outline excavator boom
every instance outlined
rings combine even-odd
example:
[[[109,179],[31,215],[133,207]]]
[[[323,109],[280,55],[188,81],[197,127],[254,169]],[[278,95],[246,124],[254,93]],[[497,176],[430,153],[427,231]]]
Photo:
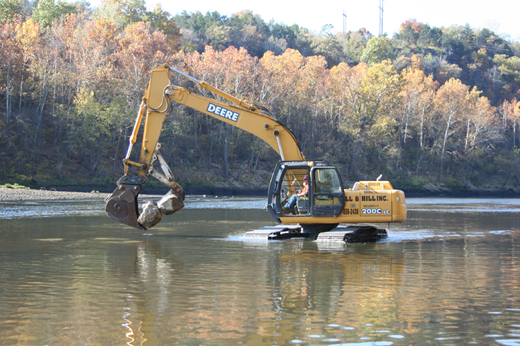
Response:
[[[290,130],[255,106],[239,99],[195,78],[164,64],[153,70],[149,84],[137,115],[126,156],[123,161],[125,174],[117,183],[118,187],[106,201],[106,211],[109,217],[115,220],[137,228],[143,228],[152,227],[159,222],[166,206],[170,213],[176,212],[183,207],[184,191],[175,181],[172,173],[160,154],[160,146],[158,142],[165,118],[170,110],[170,102],[174,101],[179,104],[185,105],[222,121],[251,133],[265,141],[284,159],[295,160],[304,160],[298,141]],[[148,204],[141,215],[138,209],[138,196],[142,189],[142,186],[150,175],[154,177],[170,187],[170,197],[166,204]],[[210,91],[231,103],[224,102],[192,93],[184,88],[170,84],[169,77],[172,70],[197,83],[200,87]],[[144,119],[144,128],[139,162],[133,161],[129,158]],[[138,177],[130,177],[130,166],[136,166]],[[163,174],[155,169],[153,165],[155,161],[160,161]]]

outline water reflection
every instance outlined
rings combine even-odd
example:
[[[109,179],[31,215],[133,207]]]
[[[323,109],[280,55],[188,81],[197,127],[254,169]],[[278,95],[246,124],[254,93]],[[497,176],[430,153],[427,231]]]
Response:
[[[409,202],[409,222],[390,228],[389,238],[376,244],[336,244],[297,240],[272,242],[244,239],[244,232],[273,223],[270,216],[257,207],[263,200],[229,200],[230,205],[247,206],[249,202],[257,208],[203,209],[202,199],[146,233],[115,224],[103,215],[102,209],[87,215],[3,218],[0,223],[0,329],[5,345],[127,344],[132,345],[281,345],[292,344],[323,345],[494,344],[511,345],[520,342],[520,324],[517,214],[503,210],[518,205],[517,200],[447,203]],[[63,203],[67,208],[75,209],[74,203]],[[94,210],[103,203],[90,202]],[[212,206],[222,202],[208,200]],[[454,204],[463,211],[453,211]]]

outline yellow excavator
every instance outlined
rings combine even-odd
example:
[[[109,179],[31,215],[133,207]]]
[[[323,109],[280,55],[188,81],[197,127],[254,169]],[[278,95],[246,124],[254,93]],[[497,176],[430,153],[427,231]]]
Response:
[[[351,189],[346,189],[336,168],[321,161],[306,160],[294,135],[289,129],[267,114],[266,110],[239,99],[168,65],[164,64],[153,70],[135,122],[128,149],[124,161],[124,176],[118,180],[116,189],[106,201],[106,212],[110,218],[136,228],[145,229],[155,226],[164,215],[172,214],[182,208],[185,195],[181,186],[175,182],[174,176],[161,154],[159,139],[165,117],[171,112],[172,101],[184,105],[251,133],[265,141],[279,154],[281,159],[274,169],[268,191],[267,209],[280,226],[267,227],[245,234],[252,238],[280,239],[298,237],[350,241],[376,240],[386,235],[386,230],[360,224],[404,222],[407,212],[404,192],[392,188],[390,182],[380,180],[381,176],[375,181],[360,181],[355,183]],[[153,176],[171,189],[158,203],[150,201],[144,205],[140,214],[137,199],[148,176]],[[178,73],[229,102],[223,102],[194,93],[170,83],[170,72]],[[139,163],[129,159],[144,117],[144,125]],[[137,167],[137,174],[130,174],[130,166]],[[345,223],[358,226],[338,226]]]

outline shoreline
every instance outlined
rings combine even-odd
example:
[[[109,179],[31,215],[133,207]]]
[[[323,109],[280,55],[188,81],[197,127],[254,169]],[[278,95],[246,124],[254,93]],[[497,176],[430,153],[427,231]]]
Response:
[[[0,202],[10,202],[33,201],[49,201],[72,200],[103,200],[111,194],[106,193],[92,192],[59,191],[38,189],[12,188],[0,187]]]
[[[104,200],[112,194],[105,189],[101,189],[101,192],[86,186],[76,187],[69,187],[65,190],[55,190],[0,187],[0,202],[41,201],[80,200]],[[406,197],[414,198],[427,197],[464,198],[520,198],[520,193],[515,191],[492,191],[487,190],[479,191],[456,191],[444,190],[442,191],[405,191]],[[186,188],[186,197],[213,196],[222,196],[265,197],[267,194],[267,189],[223,188]],[[168,189],[160,188],[148,188],[143,191],[142,196],[155,196],[159,197],[166,193]]]
[[[99,200],[103,201],[112,195],[112,189],[100,188],[101,189],[84,186],[68,187],[63,190],[51,189],[31,189],[18,187],[14,188],[8,187],[0,187],[0,202],[46,201],[62,201],[85,200]],[[224,188],[186,188],[186,197],[216,196],[223,197],[247,196],[264,197],[267,195],[267,189],[254,189]],[[169,190],[166,188],[146,188],[140,195],[140,197],[149,198],[160,198]]]

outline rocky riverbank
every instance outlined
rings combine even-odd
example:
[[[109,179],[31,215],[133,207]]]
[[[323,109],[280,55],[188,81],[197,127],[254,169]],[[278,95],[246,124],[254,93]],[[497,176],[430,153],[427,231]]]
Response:
[[[103,200],[110,195],[109,193],[89,192],[58,191],[54,190],[33,189],[0,187],[0,201],[25,201],[36,200],[40,201],[51,200]]]

